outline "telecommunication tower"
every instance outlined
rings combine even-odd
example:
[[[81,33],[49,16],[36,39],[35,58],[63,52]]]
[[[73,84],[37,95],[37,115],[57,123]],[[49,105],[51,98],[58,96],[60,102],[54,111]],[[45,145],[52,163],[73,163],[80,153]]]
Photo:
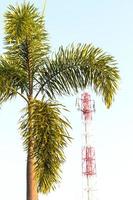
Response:
[[[82,200],[93,200],[95,195],[94,195],[96,188],[95,190],[96,174],[96,166],[95,149],[93,145],[93,139],[92,122],[92,113],[95,112],[95,104],[94,100],[92,100],[90,95],[88,92],[84,92],[81,96],[81,98],[77,100],[77,106],[79,111],[80,109],[82,116],[83,124],[82,143],[81,153],[82,155]]]

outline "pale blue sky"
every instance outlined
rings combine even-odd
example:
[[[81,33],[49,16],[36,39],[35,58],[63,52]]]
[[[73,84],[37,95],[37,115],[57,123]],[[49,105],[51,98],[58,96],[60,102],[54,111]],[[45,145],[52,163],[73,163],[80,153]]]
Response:
[[[96,112],[94,118],[94,127],[95,143],[97,163],[97,176],[98,200],[118,200],[133,199],[132,187],[133,183],[133,138],[132,134],[133,130],[133,108],[132,104],[133,100],[133,94],[132,90],[133,80],[132,76],[133,70],[133,2],[132,0],[103,0],[99,1],[95,0],[91,1],[87,0],[69,0],[65,1],[61,0],[47,0],[46,9],[46,25],[52,47],[52,50],[56,50],[59,45],[66,45],[73,42],[88,43],[92,43],[96,46],[101,47],[102,49],[116,58],[121,75],[121,82],[119,91],[110,110],[106,109],[100,97],[93,96],[96,102]],[[21,200],[25,200],[25,164],[26,158],[22,146],[20,137],[18,133],[18,120],[20,116],[20,109],[24,106],[23,102],[17,100],[5,104],[0,111],[0,121],[1,123],[0,130],[0,193],[1,199],[8,200],[8,199]],[[80,157],[80,148],[81,126],[80,113],[77,112],[75,106],[75,97],[63,99],[65,104],[71,111],[68,117],[71,120],[73,128],[72,135],[74,139],[72,143],[67,150],[67,160],[64,166],[62,183],[57,188],[57,190],[46,197],[40,196],[40,200],[44,199],[57,200],[68,199],[81,200]],[[0,1],[0,51],[3,52],[3,15],[8,5],[14,3],[23,1],[11,0]],[[38,6],[41,12],[43,0],[33,1]]]

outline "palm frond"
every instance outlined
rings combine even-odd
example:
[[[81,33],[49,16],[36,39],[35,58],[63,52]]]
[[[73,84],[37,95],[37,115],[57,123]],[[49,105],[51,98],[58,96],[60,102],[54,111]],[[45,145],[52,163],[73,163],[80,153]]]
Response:
[[[68,145],[66,144],[70,141],[70,137],[68,133],[68,128],[70,128],[69,122],[64,118],[62,117],[60,107],[62,106],[56,103],[52,103],[49,101],[45,102],[36,100],[34,100],[31,105],[32,109],[31,121],[30,122],[32,131],[29,134],[29,130],[28,111],[25,114],[21,121],[21,127],[20,125],[21,132],[26,150],[28,150],[28,147],[29,141],[32,137],[33,145],[33,152],[32,156],[34,157],[35,163],[35,169],[38,186],[38,191],[41,192],[46,193],[55,188],[60,179],[61,166],[64,161],[65,161],[64,148]]]
[[[96,48],[92,45],[83,44],[85,45],[78,44],[76,47],[73,44],[65,49],[61,46],[58,51],[52,59],[47,59],[46,68],[40,72],[40,91],[46,94],[51,98],[56,96],[56,94],[60,95],[77,93],[79,89],[83,89],[90,86],[94,89],[96,93],[101,94],[104,100],[107,107],[109,107],[111,104],[116,91],[118,88],[118,83],[120,78],[118,68],[116,67],[116,63],[113,57],[103,52],[100,48]]]
[[[21,67],[28,71],[30,67],[32,71],[32,76],[34,77],[37,70],[43,66],[44,66],[44,61],[45,57],[49,52],[48,35],[45,29],[45,26],[43,16],[41,16],[37,9],[32,5],[28,3],[25,3],[20,6],[18,6],[14,7],[10,5],[5,15],[5,31],[6,35],[5,37],[6,47],[6,51],[5,53],[8,58],[11,62],[16,62],[20,65],[18,66]]]
[[[13,63],[9,63],[6,59],[1,57],[0,62],[0,102],[6,101],[6,100],[11,98],[16,95],[20,91],[21,95],[22,94],[27,90],[27,76],[25,72],[25,71],[18,67],[13,65]]]
[[[11,5],[9,6],[7,11],[5,14],[5,27],[6,35],[5,39],[6,43],[10,45],[16,43],[16,42],[20,43],[25,40],[26,36],[29,40],[37,39],[35,40],[46,40],[47,38],[47,33],[44,28],[44,20],[40,13],[38,11],[32,3],[32,5],[29,3],[24,3],[20,6],[15,6],[15,7]]]

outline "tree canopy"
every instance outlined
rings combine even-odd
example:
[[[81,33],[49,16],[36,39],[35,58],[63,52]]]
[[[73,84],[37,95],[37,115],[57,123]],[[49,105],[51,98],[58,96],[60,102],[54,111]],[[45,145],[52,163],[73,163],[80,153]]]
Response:
[[[34,159],[35,179],[37,183],[38,192],[42,192],[45,193],[50,191],[50,189],[54,188],[60,177],[61,166],[65,159],[64,148],[70,139],[68,131],[70,125],[66,118],[62,117],[61,110],[62,106],[58,102],[58,96],[69,95],[75,94],[80,90],[90,87],[98,94],[102,96],[104,102],[108,108],[110,107],[118,88],[120,76],[114,57],[106,53],[101,49],[96,47],[91,44],[72,44],[66,47],[60,46],[56,53],[51,53],[50,46],[43,16],[42,16],[34,5],[29,3],[24,3],[21,5],[13,6],[9,6],[5,15],[5,51],[0,60],[0,102],[2,103],[18,95],[24,99],[26,103],[25,113],[21,119],[20,127],[25,149],[29,155],[29,148],[30,150],[30,159]]]

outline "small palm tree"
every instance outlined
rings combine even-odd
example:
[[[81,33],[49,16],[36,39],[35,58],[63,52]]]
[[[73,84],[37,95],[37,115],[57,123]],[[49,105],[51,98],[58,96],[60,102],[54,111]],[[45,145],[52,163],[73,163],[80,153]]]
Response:
[[[65,48],[60,47],[57,53],[50,55],[50,47],[48,41],[48,35],[45,26],[43,17],[34,6],[29,3],[25,3],[20,6],[13,7],[11,4],[5,14],[5,51],[0,60],[0,99],[1,103],[11,99],[18,95],[23,98],[26,104],[20,125],[21,132],[25,149],[27,153],[27,200],[38,200],[38,192],[46,193],[55,188],[56,183],[59,181],[60,177],[61,166],[65,159],[64,148],[70,139],[68,129],[70,126],[68,121],[62,116],[61,111],[62,106],[57,101],[57,96],[70,95],[77,93],[79,89],[83,89],[89,86],[98,94],[101,94],[106,105],[109,108],[112,102],[113,98],[118,86],[119,76],[119,72],[117,68],[113,57],[104,53],[100,48],[96,48],[90,44],[73,44]]]

